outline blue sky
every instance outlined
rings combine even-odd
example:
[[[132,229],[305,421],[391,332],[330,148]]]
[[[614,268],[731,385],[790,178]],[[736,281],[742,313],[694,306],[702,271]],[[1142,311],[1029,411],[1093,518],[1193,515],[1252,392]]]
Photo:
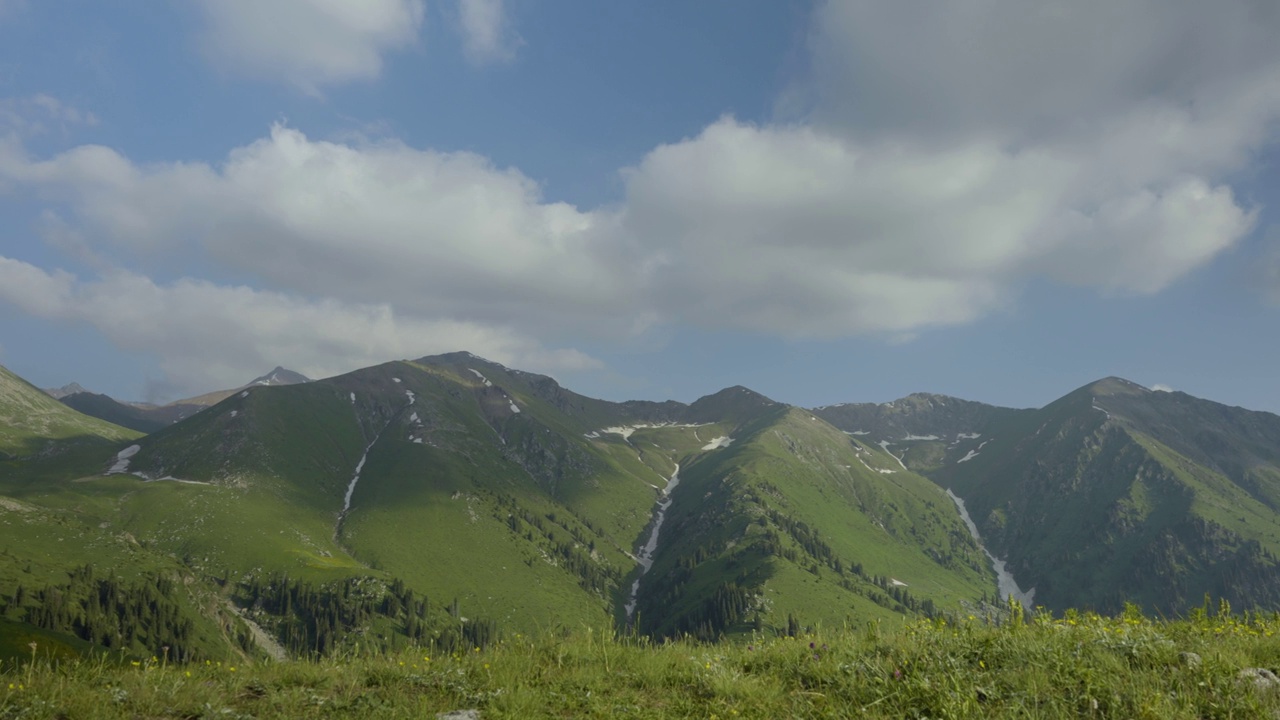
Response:
[[[737,383],[797,405],[887,400],[920,390],[1015,406],[1041,405],[1091,380],[1110,375],[1280,413],[1280,145],[1280,8],[1250,0],[1208,4],[1159,0],[890,2],[683,2],[537,3],[526,0],[310,0],[113,3],[0,0],[0,362],[42,387],[74,381],[120,398],[162,400],[240,384],[278,364],[320,377],[387,360],[464,349],[519,368],[548,372],[575,390],[604,398],[694,398]]]

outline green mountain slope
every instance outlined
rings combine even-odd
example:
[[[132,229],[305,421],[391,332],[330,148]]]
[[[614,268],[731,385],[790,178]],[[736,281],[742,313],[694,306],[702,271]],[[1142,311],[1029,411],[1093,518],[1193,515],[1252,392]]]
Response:
[[[163,405],[154,405],[146,403],[123,403],[103,394],[90,393],[76,384],[46,392],[70,407],[86,415],[144,433],[151,433],[193,415],[250,387],[289,385],[310,382],[310,379],[296,372],[277,366],[274,370],[242,386],[232,389],[217,391]]]
[[[991,572],[945,493],[926,479],[907,470],[881,448],[854,440],[806,411],[772,403],[732,431],[734,442],[726,447],[706,446],[684,462],[651,574],[642,578],[637,609],[642,629],[658,634],[693,633],[712,638],[720,633],[767,628],[783,630],[796,622],[857,622],[879,617],[959,609],[961,601],[975,600],[992,589]]]
[[[977,448],[1003,426],[1021,424],[1032,410],[1011,409],[936,394],[917,393],[886,403],[845,403],[814,408],[811,412],[842,430],[865,441],[881,444],[910,468],[919,472],[927,472],[958,460]]]
[[[1026,412],[942,395],[926,393],[916,393],[887,403],[843,403],[815,408],[811,411],[842,430],[853,433],[866,433],[875,441],[882,439],[898,439],[909,435],[920,436],[936,435],[942,439],[954,439],[957,435],[979,433],[1011,416]]]
[[[107,444],[136,437],[138,433],[80,413],[64,405],[0,365],[0,460],[23,457],[57,454],[78,446]]]
[[[991,562],[962,520],[946,490],[963,498],[986,547],[1047,607],[1116,610],[1130,599],[1165,614],[1184,611],[1210,592],[1240,607],[1279,608],[1280,418],[1110,379],[1086,386],[1039,410],[1013,410],[926,394],[887,404],[798,409],[735,386],[692,402],[609,402],[580,396],[545,376],[503,367],[466,352],[384,364],[316,382],[249,386],[205,410],[144,437],[78,414],[7,374],[3,429],[22,450],[0,464],[0,620],[0,629],[30,626],[103,644],[113,632],[135,653],[165,639],[192,657],[245,657],[427,642],[443,647],[483,645],[501,632],[628,623],[654,637],[794,631],[801,626],[964,611],[996,590]],[[125,639],[93,601],[124,589],[157,598],[156,632]],[[93,616],[92,632],[72,619]]]
[[[325,381],[281,387],[250,388],[189,419],[143,439],[123,470],[146,477],[187,480],[177,492],[201,497],[218,493],[219,501],[200,500],[199,517],[211,519],[168,536],[186,552],[237,568],[258,567],[323,576],[375,569],[433,598],[457,599],[464,613],[525,627],[583,620],[608,623],[623,579],[634,567],[630,554],[649,517],[660,469],[673,461],[664,453],[633,448],[621,436],[594,432],[595,423],[634,420],[626,407],[601,405],[568,415],[540,396],[549,390],[542,379],[469,356],[383,365]],[[225,508],[240,507],[241,522]],[[159,524],[151,530],[167,537]]]
[[[165,427],[178,419],[176,415],[170,416],[156,408],[142,408],[119,402],[106,395],[86,392],[81,392],[62,396],[58,401],[83,414],[143,433],[150,433]]]
[[[1124,380],[1110,378],[1079,389],[1013,425],[1006,425],[966,462],[945,464],[932,475],[965,499],[987,545],[1004,557],[1022,585],[1036,588],[1036,602],[1052,608],[1088,607],[1111,611],[1131,600],[1163,613],[1179,613],[1198,603],[1206,593],[1227,598],[1238,607],[1280,607],[1280,579],[1275,558],[1280,551],[1280,523],[1275,504],[1280,485],[1280,417],[1228,407],[1180,394],[1156,393]]]
[[[131,555],[141,583],[181,578],[189,596],[183,605],[201,630],[190,651],[213,657],[220,627],[226,652],[253,653],[251,618],[292,652],[325,650],[360,641],[387,646],[416,641],[483,643],[498,628],[514,631],[626,622],[633,586],[650,559],[654,568],[640,583],[641,628],[657,634],[742,632],[756,626],[786,629],[791,615],[811,623],[952,610],[991,591],[991,574],[944,493],[874,445],[861,443],[810,414],[736,386],[691,403],[607,402],[576,395],[544,376],[513,370],[463,352],[381,365],[313,383],[248,387],[206,410],[143,438],[99,447],[59,474],[27,464],[7,500],[28,509],[22,534],[0,525],[0,543],[26,536],[46,538],[0,558],[0,573],[56,590],[79,566],[114,567]],[[646,547],[660,502],[669,502],[669,531],[654,549]],[[753,612],[707,622],[712,608],[745,602]],[[31,610],[10,596],[4,617],[31,623]],[[77,540],[66,552],[54,548],[69,536]],[[316,616],[322,607],[347,610]]]

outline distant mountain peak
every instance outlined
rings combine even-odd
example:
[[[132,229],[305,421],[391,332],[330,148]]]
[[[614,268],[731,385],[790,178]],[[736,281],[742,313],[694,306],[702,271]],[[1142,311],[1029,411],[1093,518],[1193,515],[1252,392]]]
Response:
[[[1147,393],[1150,389],[1127,379],[1115,376],[1110,376],[1091,383],[1085,387],[1095,396],[1126,395],[1133,395]]]
[[[270,386],[298,384],[311,382],[311,379],[297,372],[284,368],[281,366],[277,366],[270,372],[253,380],[244,387],[248,387],[257,385]]]
[[[502,364],[467,351],[456,351],[422,357],[412,362],[429,365],[457,365],[480,364],[508,371],[513,371]]]
[[[741,385],[736,385],[700,398],[688,406],[688,416],[692,422],[710,422],[717,418],[730,418],[740,421],[756,415],[763,409],[777,406],[776,402],[765,396]]]
[[[705,396],[694,402],[701,402],[706,400],[719,399],[740,399],[744,395],[750,399],[757,400],[773,401],[769,398],[751,389],[741,385],[736,385],[728,387],[710,395]]]
[[[88,392],[85,388],[75,382],[57,388],[44,388],[43,391],[47,394],[56,399],[61,399],[65,397],[79,393],[84,393]]]

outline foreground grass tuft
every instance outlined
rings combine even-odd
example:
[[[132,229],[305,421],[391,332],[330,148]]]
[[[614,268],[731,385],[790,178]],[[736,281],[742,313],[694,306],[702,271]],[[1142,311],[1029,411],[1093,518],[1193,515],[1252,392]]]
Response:
[[[161,658],[121,663],[105,658],[65,661],[47,660],[33,648],[34,661],[6,667],[0,682],[0,718],[420,718],[461,709],[476,709],[482,718],[584,717],[776,718],[781,717],[964,718],[1280,718],[1280,689],[1241,679],[1241,672],[1253,668],[1280,670],[1280,617],[1199,615],[1186,621],[1151,621],[1132,611],[1116,618],[1070,613],[1063,617],[1014,618],[999,628],[975,620],[919,622],[892,627],[879,624],[729,644],[672,643],[660,645],[585,629],[565,637],[510,637],[490,648],[436,657],[421,651],[366,657],[355,654],[318,661],[239,666],[226,663],[175,665]]]

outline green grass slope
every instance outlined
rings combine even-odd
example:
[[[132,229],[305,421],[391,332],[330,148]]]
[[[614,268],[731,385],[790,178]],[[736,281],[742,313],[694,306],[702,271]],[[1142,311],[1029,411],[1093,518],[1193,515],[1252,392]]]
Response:
[[[402,371],[404,387],[418,393],[412,409],[394,420],[372,448],[343,527],[343,538],[356,555],[436,597],[457,598],[463,613],[499,620],[504,626],[528,629],[585,622],[610,623],[626,578],[634,570],[633,550],[645,526],[666,468],[672,465],[671,453],[650,446],[638,447],[620,434],[601,432],[606,424],[636,421],[628,409],[598,401],[565,411],[566,395],[550,392],[545,380],[459,353],[440,363],[427,357]]]
[[[959,610],[962,601],[975,601],[994,586],[988,568],[944,492],[928,480],[906,470],[879,447],[862,444],[804,410],[770,404],[732,431],[733,443],[727,447],[703,450],[684,459],[652,571],[642,579],[638,607],[641,629],[659,634],[691,633],[706,637],[788,626],[788,620],[861,623],[869,619]]]
[[[1107,379],[1073,392],[1040,411],[1018,426],[1006,426],[970,462],[948,464],[933,475],[964,498],[989,548],[1006,558],[1021,586],[1036,588],[1036,602],[1052,608],[1085,607],[1114,612],[1129,600],[1159,612],[1178,613],[1208,593],[1226,598],[1239,607],[1280,608],[1280,580],[1275,559],[1280,550],[1280,519],[1268,499],[1274,497],[1274,466],[1267,464],[1280,435],[1267,440],[1261,431],[1251,441],[1248,465],[1230,451],[1235,445],[1216,439],[1236,413],[1209,402],[1177,415],[1162,407],[1170,398],[1120,379]]]
[[[392,363],[305,385],[249,388],[192,417],[140,440],[124,475],[63,486],[71,493],[119,492],[121,483],[135,486],[117,496],[109,522],[122,522],[134,536],[205,571],[283,573],[321,583],[361,574],[398,580],[440,605],[456,603],[462,616],[498,621],[513,629],[610,622],[663,477],[673,465],[673,453],[636,445],[596,423],[638,422],[636,414],[656,420],[654,405],[624,406],[597,401],[585,410],[565,413],[544,378],[513,371],[465,354],[449,360]],[[53,502],[50,488],[43,488],[37,502]],[[106,455],[94,469],[100,474],[113,460]]]
[[[72,447],[87,445],[103,445],[138,437],[140,433],[87,416],[64,405],[0,365],[0,461],[11,459],[56,454]]]
[[[8,666],[0,677],[0,711],[5,717],[130,718],[171,717],[336,718],[425,718],[473,715],[484,718],[898,718],[1011,719],[1127,718],[1138,720],[1189,720],[1275,717],[1280,711],[1280,694],[1257,679],[1280,667],[1275,618],[1212,617],[1180,622],[1152,621],[1130,614],[1123,617],[1042,617],[997,627],[973,623],[886,623],[868,628],[826,628],[798,637],[761,636],[742,644],[648,643],[585,630],[509,640],[477,652],[438,653],[407,650],[381,655],[346,654],[316,662],[179,664],[147,659],[135,665],[95,659],[62,663],[39,656],[34,664]]]

